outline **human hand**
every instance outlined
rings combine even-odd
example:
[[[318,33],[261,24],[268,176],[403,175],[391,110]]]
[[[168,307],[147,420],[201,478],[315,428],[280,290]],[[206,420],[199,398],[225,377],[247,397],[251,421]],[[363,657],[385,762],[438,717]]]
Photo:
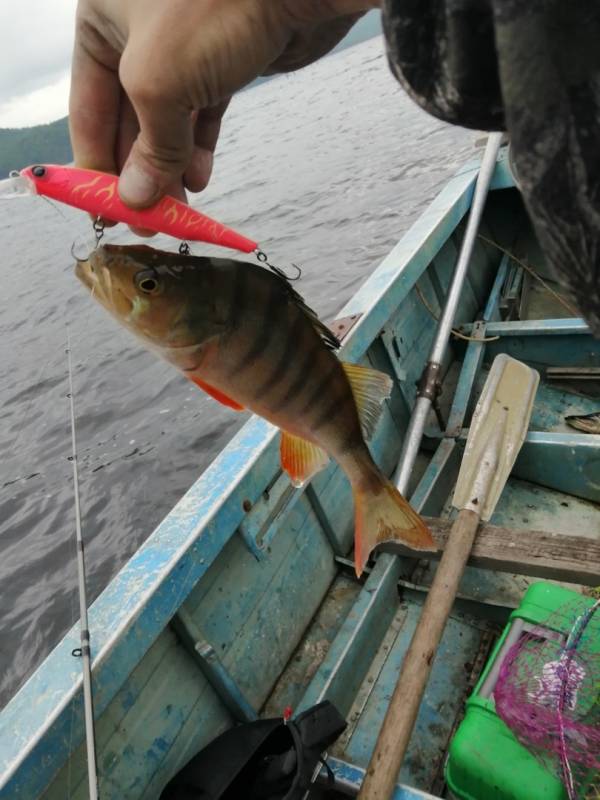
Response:
[[[70,99],[70,129],[76,165],[120,174],[119,191],[125,203],[138,208],[154,204],[165,192],[184,199],[184,187],[200,192],[208,182],[222,117],[232,94],[261,74],[296,69],[311,62],[331,49],[367,9],[380,5],[377,0],[172,0],[79,0]]]

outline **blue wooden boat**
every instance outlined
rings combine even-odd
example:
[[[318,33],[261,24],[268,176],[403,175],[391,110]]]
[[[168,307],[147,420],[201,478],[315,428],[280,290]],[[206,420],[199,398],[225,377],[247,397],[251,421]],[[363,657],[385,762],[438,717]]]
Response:
[[[356,795],[431,577],[429,562],[383,553],[359,583],[349,568],[353,535],[352,502],[348,484],[334,463],[302,491],[293,488],[278,466],[278,433],[266,422],[253,417],[199,478],[90,608],[100,797],[106,800],[156,799],[169,779],[194,753],[237,721],[279,715],[287,705],[298,711],[328,697],[350,723],[327,757],[339,792]],[[600,343],[551,291],[553,287],[512,177],[505,152],[500,152],[468,276],[455,325],[466,340],[454,337],[446,362],[440,426],[432,414],[413,475],[410,494],[413,507],[436,520],[431,528],[443,532],[473,404],[492,358],[503,351],[536,367],[543,375],[527,439],[492,520],[482,531],[449,620],[396,789],[395,800],[442,796],[444,756],[468,695],[502,624],[534,576],[592,586],[600,582],[600,437],[567,428],[563,417],[598,410],[598,384],[588,379],[600,369]],[[345,307],[333,327],[343,339],[343,358],[369,363],[390,373],[396,384],[371,445],[378,461],[390,474],[395,468],[416,390],[454,266],[479,165],[469,163],[449,183]],[[88,796],[83,717],[81,664],[71,653],[80,644],[77,627],[64,638],[0,715],[0,799],[79,800]],[[544,277],[541,284],[522,263]]]

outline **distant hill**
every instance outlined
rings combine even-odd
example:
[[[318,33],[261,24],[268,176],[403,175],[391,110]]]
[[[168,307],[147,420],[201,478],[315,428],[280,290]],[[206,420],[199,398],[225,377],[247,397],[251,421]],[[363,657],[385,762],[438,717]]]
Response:
[[[68,131],[68,122],[66,117],[49,124],[17,129],[0,128],[0,178],[7,176],[11,169],[19,169],[34,163],[66,163],[73,160]],[[381,34],[381,20],[379,11],[371,11],[360,20],[332,52],[336,52]],[[272,78],[259,78],[253,85],[263,82]]]
[[[19,169],[34,163],[64,163],[72,160],[72,155],[68,131],[68,121],[66,117],[49,124],[17,129],[0,129],[0,177],[4,177],[13,169]]]
[[[367,13],[349,32],[346,36],[331,52],[335,53],[369,39],[382,34],[381,11],[374,10]]]

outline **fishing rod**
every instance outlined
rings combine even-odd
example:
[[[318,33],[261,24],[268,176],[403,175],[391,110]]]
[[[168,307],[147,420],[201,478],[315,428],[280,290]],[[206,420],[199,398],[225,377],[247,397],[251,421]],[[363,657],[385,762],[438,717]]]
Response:
[[[80,652],[83,664],[83,687],[85,726],[88,772],[89,792],[89,800],[98,800],[98,784],[92,690],[92,680],[90,650],[90,638],[88,624],[84,549],[81,526],[75,418],[73,388],[71,350],[69,333],[67,331],[67,348],[70,412],[72,448],[71,460],[73,468],[77,554],[78,585],[80,612],[80,637],[81,645]],[[73,654],[79,654],[77,650]]]

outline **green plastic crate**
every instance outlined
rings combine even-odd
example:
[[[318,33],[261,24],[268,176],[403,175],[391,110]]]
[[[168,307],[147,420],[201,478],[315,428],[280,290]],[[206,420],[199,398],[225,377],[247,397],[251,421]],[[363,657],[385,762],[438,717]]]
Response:
[[[494,679],[493,672],[499,668],[498,655],[507,641],[507,649],[524,624],[543,625],[552,614],[554,623],[558,609],[577,601],[592,605],[594,601],[558,586],[541,582],[530,586],[520,606],[511,615],[508,623],[489,660],[473,693],[466,703],[466,714],[451,743],[445,771],[446,781],[453,795],[461,800],[567,800],[567,794],[561,782],[541,765],[539,761],[524,748],[496,713],[493,696],[482,696]]]

